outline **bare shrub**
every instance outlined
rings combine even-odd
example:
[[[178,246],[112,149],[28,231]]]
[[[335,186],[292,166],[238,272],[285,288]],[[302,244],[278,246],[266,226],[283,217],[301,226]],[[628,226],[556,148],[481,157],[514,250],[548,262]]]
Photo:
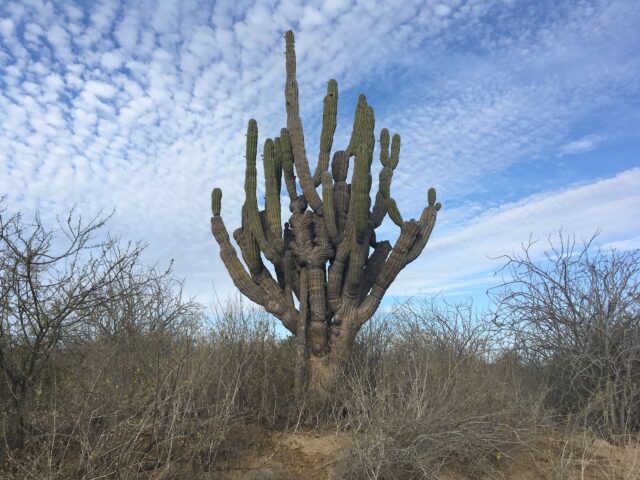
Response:
[[[279,371],[270,367],[283,362],[281,356],[292,349],[274,334],[274,321],[232,302],[225,311],[214,317],[214,329],[194,331],[189,326],[194,316],[200,315],[199,307],[171,296],[162,302],[162,312],[170,316],[179,311],[182,320],[172,329],[135,329],[122,337],[105,335],[77,339],[70,348],[60,349],[50,358],[48,383],[38,390],[29,411],[33,426],[23,448],[8,451],[8,472],[20,478],[165,478],[185,473],[206,477],[222,463],[231,461],[247,449],[262,444],[261,432],[251,425],[258,423],[270,425],[287,417],[286,400],[292,393],[291,386],[279,380]],[[144,326],[157,311],[157,305],[139,291],[141,304],[154,305],[152,310],[136,310]],[[160,290],[157,285],[146,292],[152,297]],[[281,374],[290,382],[292,372],[288,371]],[[140,324],[136,319],[126,319],[128,325]]]
[[[239,380],[236,406],[247,419],[269,427],[282,426],[295,417],[294,406],[294,389],[295,343],[293,338],[284,339],[276,330],[276,320],[262,310],[245,304],[240,296],[228,301],[214,313],[209,346],[212,353],[211,374],[223,379],[225,375]]]
[[[142,248],[139,244],[122,245],[115,240],[95,241],[96,234],[105,224],[106,218],[94,218],[86,224],[72,214],[56,228],[45,227],[37,215],[30,223],[19,214],[9,215],[0,210],[0,367],[9,401],[4,405],[3,422],[5,436],[11,445],[20,446],[30,427],[26,412],[33,388],[49,365],[50,358],[59,347],[69,341],[96,309],[113,300],[112,290],[119,277],[136,269]],[[127,295],[126,291],[118,291],[117,295]]]
[[[140,261],[143,245],[95,240],[105,220],[95,220],[86,225],[69,217],[59,228],[49,229],[38,219],[27,224],[20,215],[2,218],[1,282],[2,292],[0,344],[2,435],[0,450],[0,478],[64,479],[69,478],[168,478],[180,471],[205,476],[220,462],[233,457],[261,441],[259,431],[252,430],[249,423],[273,424],[287,418],[287,403],[292,390],[289,380],[292,376],[291,346],[278,337],[271,318],[233,302],[211,316],[214,328],[206,329],[202,306],[182,297],[181,283],[172,278],[171,270],[144,267]]]
[[[497,305],[495,314],[496,324],[509,333],[515,346],[528,363],[546,375],[550,386],[549,404],[562,414],[578,416],[585,425],[609,439],[640,430],[640,250],[622,252],[597,246],[594,237],[583,245],[577,245],[575,239],[560,236],[558,242],[549,241],[550,249],[538,260],[533,255],[534,242],[525,245],[521,254],[506,256],[505,283],[491,291]]]
[[[523,395],[515,376],[505,374],[510,365],[505,361],[492,363],[494,334],[487,322],[475,315],[469,306],[439,304],[432,302],[418,305],[411,303],[400,306],[386,322],[398,321],[398,328],[386,341],[386,353],[371,363],[376,367],[363,371],[356,366],[345,379],[348,391],[347,421],[358,431],[355,447],[346,454],[341,471],[343,478],[366,479],[439,478],[444,470],[456,469],[476,473],[491,469],[497,459],[522,443],[522,436],[534,425],[538,406],[535,397]],[[384,329],[370,332],[375,336],[389,336]],[[367,339],[366,330],[363,340],[375,344],[378,339]]]

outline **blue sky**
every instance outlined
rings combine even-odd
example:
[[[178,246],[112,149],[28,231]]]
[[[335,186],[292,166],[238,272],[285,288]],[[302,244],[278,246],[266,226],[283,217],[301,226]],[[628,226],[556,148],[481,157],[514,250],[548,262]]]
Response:
[[[336,145],[346,145],[357,95],[363,91],[375,109],[377,129],[386,127],[402,136],[402,151],[392,190],[405,217],[418,217],[426,201],[426,188],[435,186],[443,206],[433,237],[422,256],[401,274],[389,293],[396,296],[435,294],[472,296],[482,304],[484,291],[497,282],[493,273],[502,263],[491,258],[514,251],[531,236],[543,240],[560,230],[586,239],[599,229],[599,243],[624,248],[640,247],[640,3],[636,0],[533,1],[505,0],[448,1],[388,0],[306,2],[290,1],[54,1],[4,0],[0,5],[0,194],[7,194],[9,210],[38,211],[50,222],[74,205],[87,217],[102,209],[117,209],[109,227],[114,235],[149,242],[148,261],[166,264],[173,257],[177,275],[186,279],[186,291],[207,302],[215,289],[222,296],[233,290],[209,230],[209,194],[214,185],[224,189],[223,213],[230,230],[239,224],[244,166],[243,145],[247,119],[257,118],[262,139],[276,134],[285,123],[283,32],[290,28],[296,32],[301,105],[309,155],[314,166],[326,80],[335,77],[341,89]],[[386,221],[379,237],[396,238],[397,227]]]

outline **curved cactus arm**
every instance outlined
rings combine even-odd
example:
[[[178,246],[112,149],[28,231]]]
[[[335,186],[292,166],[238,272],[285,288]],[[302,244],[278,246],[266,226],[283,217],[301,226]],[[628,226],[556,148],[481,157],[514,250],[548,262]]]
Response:
[[[233,232],[233,236],[240,249],[244,261],[247,266],[252,277],[254,277],[262,272],[265,267],[262,260],[258,243],[252,235],[250,231],[242,227],[240,227]]]
[[[280,262],[280,255],[267,239],[264,232],[257,202],[257,170],[256,165],[258,134],[257,122],[252,118],[249,122],[247,132],[246,155],[245,190],[245,204],[243,208],[246,222],[253,236],[268,259],[274,263]]]
[[[384,265],[381,269],[371,289],[370,293],[360,305],[358,309],[358,325],[364,324],[377,310],[383,297],[390,285],[405,266],[408,253],[410,249],[413,245],[420,229],[420,225],[414,221],[403,222],[401,233]]]
[[[359,287],[358,297],[360,301],[364,300],[371,289],[382,268],[385,264],[387,258],[392,249],[391,243],[387,241],[377,242],[373,252],[366,263]]]
[[[330,154],[337,122],[338,86],[336,80],[333,79],[328,81],[327,93],[324,99],[323,118],[320,143],[320,149],[318,163],[314,175],[314,184],[316,187],[321,183],[323,173],[328,170]]]
[[[400,140],[400,135],[394,134],[392,142],[392,155],[389,157],[389,133],[387,129],[382,129],[380,136],[380,142],[381,148],[380,157],[380,161],[383,167],[380,172],[379,177],[379,185],[375,203],[372,214],[372,223],[375,229],[382,223],[387,212],[384,201],[390,197],[390,188],[394,170],[397,165],[399,160]]]
[[[251,233],[243,228],[239,228],[234,231],[234,238],[240,247],[245,262],[249,268],[251,278],[255,283],[261,287],[262,296],[259,304],[263,305],[267,311],[281,320],[285,326],[290,330],[295,327],[295,319],[297,314],[292,301],[288,300],[285,289],[281,288],[263,264],[258,245]]]
[[[244,295],[257,304],[262,305],[264,294],[260,286],[256,284],[247,272],[237,256],[235,249],[230,241],[229,236],[221,216],[218,214],[211,217],[211,226],[212,232],[220,248],[220,256],[231,277],[234,284]]]
[[[336,213],[334,207],[334,194],[332,177],[329,172],[325,171],[322,175],[323,208],[323,215],[327,232],[335,246],[339,241],[338,231],[336,225]]]
[[[254,281],[258,282],[262,288],[265,296],[263,304],[266,310],[277,318],[280,319],[284,326],[293,333],[296,329],[297,324],[298,312],[295,308],[291,307],[286,299],[283,291],[267,269],[264,269],[258,276],[254,277]]]
[[[305,148],[303,129],[299,111],[298,88],[296,77],[296,59],[293,32],[290,30],[285,33],[286,49],[286,73],[285,94],[287,117],[287,127],[290,133],[293,156],[295,168],[299,178],[299,182],[304,196],[310,207],[315,211],[319,211],[322,206],[322,202],[315,188],[314,182],[311,176]]]
[[[286,305],[283,294],[276,283],[271,277],[268,271],[264,269],[255,278],[249,275],[240,261],[234,248],[230,241],[227,229],[220,215],[220,209],[213,208],[214,215],[211,219],[212,232],[220,247],[220,256],[234,283],[241,292],[251,300],[258,304],[263,305],[268,312],[279,318],[287,329],[294,333],[297,325],[297,310],[292,306]]]
[[[437,219],[437,214],[441,207],[440,203],[436,201],[436,193],[435,189],[431,188],[428,194],[429,205],[423,211],[419,221],[420,225],[420,231],[414,244],[408,254],[407,263],[410,263],[416,259],[421,253],[427,244]]]
[[[389,216],[394,223],[400,227],[403,227],[404,221],[400,212],[394,199],[390,197],[384,200],[384,204]]]

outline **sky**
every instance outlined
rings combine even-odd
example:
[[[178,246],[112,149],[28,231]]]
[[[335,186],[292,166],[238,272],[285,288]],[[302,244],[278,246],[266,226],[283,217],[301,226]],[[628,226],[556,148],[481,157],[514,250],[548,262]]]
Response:
[[[400,160],[391,189],[405,218],[418,218],[427,201],[426,189],[434,186],[443,205],[432,237],[421,257],[403,271],[389,291],[390,298],[439,295],[485,301],[485,290],[499,282],[500,255],[511,254],[532,237],[539,255],[559,231],[585,240],[599,230],[598,243],[622,249],[640,248],[640,3],[636,0],[474,0],[459,0],[199,1],[193,0],[77,1],[3,0],[0,4],[0,190],[10,211],[37,212],[50,223],[74,206],[84,217],[116,210],[108,226],[113,236],[148,242],[147,261],[165,266],[174,258],[175,275],[185,279],[185,291],[204,302],[234,292],[210,232],[210,191],[215,185],[223,189],[223,216],[230,232],[239,225],[243,192],[245,131],[249,118],[257,119],[261,140],[277,135],[286,122],[284,103],[284,31],[295,30],[301,110],[311,168],[316,166],[325,83],[335,78],[340,86],[336,146],[346,148],[358,94],[365,93],[376,114],[376,130],[386,127],[403,138]],[[386,220],[377,237],[396,239],[398,227]]]

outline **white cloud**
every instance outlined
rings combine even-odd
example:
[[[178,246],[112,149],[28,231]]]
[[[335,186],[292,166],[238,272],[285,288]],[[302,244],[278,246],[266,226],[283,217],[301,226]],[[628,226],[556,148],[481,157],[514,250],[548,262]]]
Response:
[[[466,283],[467,287],[492,285],[487,273],[499,268],[502,264],[498,257],[518,251],[530,237],[541,240],[532,251],[540,254],[546,246],[547,237],[556,237],[560,231],[586,240],[600,230],[599,242],[625,248],[640,248],[637,234],[640,230],[640,217],[637,213],[640,205],[640,167],[620,173],[612,178],[604,179],[554,192],[541,193],[514,203],[491,209],[460,225],[456,228],[449,228],[444,231],[437,226],[423,256],[402,273],[394,288],[395,293],[410,293],[444,291],[460,288],[460,279],[471,275],[474,279]]]
[[[605,139],[604,137],[596,135],[589,135],[570,142],[560,147],[559,151],[561,155],[573,155],[590,152],[599,147]]]
[[[177,273],[188,277],[188,290],[207,296],[213,279],[220,290],[231,288],[208,229],[209,190],[216,184],[224,187],[224,214],[230,230],[238,225],[242,196],[244,132],[248,118],[257,117],[262,140],[284,126],[284,66],[282,32],[295,28],[301,103],[310,159],[315,162],[324,87],[330,77],[340,81],[341,98],[338,140],[346,141],[353,106],[344,101],[365,85],[378,100],[378,126],[387,125],[403,134],[403,155],[394,186],[401,207],[411,216],[419,213],[427,185],[439,186],[446,199],[469,194],[488,172],[500,172],[512,165],[576,140],[567,138],[568,127],[592,108],[610,107],[615,100],[634,94],[640,66],[632,48],[639,12],[634,2],[579,2],[538,23],[522,17],[517,3],[488,0],[451,2],[419,0],[371,2],[333,0],[315,5],[294,1],[146,2],[104,1],[33,5],[23,2],[0,6],[0,33],[6,55],[0,56],[0,191],[8,193],[13,209],[39,209],[53,216],[77,203],[87,216],[103,208],[118,207],[112,229],[125,237],[150,241],[149,258],[176,258]],[[444,231],[436,230],[432,249],[441,256],[443,272],[450,253],[474,240],[448,228],[454,223],[478,232],[471,213],[483,210],[481,198],[466,212],[442,212]],[[463,283],[479,251],[461,249],[465,253],[452,271],[461,277],[437,277],[450,284]],[[571,201],[564,210],[552,212],[553,219],[581,217],[586,207]],[[492,212],[503,221],[494,227],[519,223],[507,214],[515,205]],[[419,278],[406,271],[400,280],[415,289]],[[488,20],[497,11],[502,17],[500,28]],[[460,240],[446,247],[439,239]],[[483,223],[496,221],[480,213]]]

